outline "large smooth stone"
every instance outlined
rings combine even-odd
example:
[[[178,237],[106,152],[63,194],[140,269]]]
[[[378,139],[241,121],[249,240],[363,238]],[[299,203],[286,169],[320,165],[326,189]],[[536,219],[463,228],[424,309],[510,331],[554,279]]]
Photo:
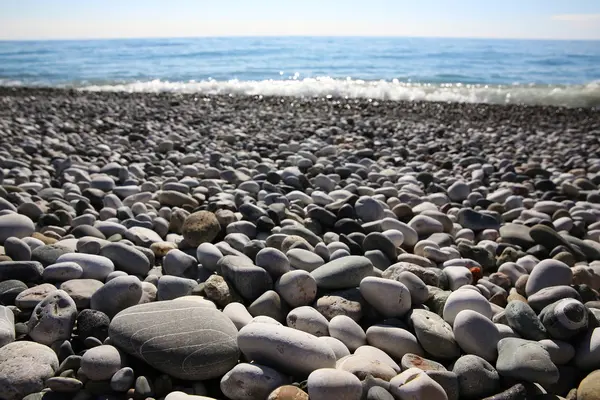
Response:
[[[236,365],[239,357],[239,351],[236,343],[237,329],[231,320],[218,310],[200,303],[176,300],[137,305],[124,310],[114,317],[109,327],[109,335],[114,345],[128,353],[141,359],[153,367],[178,379],[191,380],[204,380],[220,377]]]
[[[362,385],[360,380],[353,374],[342,370],[323,368],[315,371],[310,374],[307,381],[307,389],[311,400],[328,400],[332,399],[341,400],[360,400],[362,393]]]
[[[510,328],[521,337],[525,339],[539,341],[547,338],[547,333],[545,328],[533,309],[527,304],[527,303],[517,300],[508,303],[508,304],[505,308],[505,317]]]
[[[288,378],[279,372],[269,367],[256,364],[242,363],[237,365],[231,370],[224,375],[220,382],[220,387],[222,392],[228,399],[235,400],[242,400],[265,399],[275,389],[288,383]]]
[[[347,256],[331,261],[312,271],[311,274],[317,283],[318,287],[324,289],[344,289],[357,287],[364,278],[373,274],[373,265],[368,258],[361,256]]]
[[[567,286],[571,284],[572,278],[572,271],[568,265],[560,261],[552,259],[547,259],[539,262],[532,270],[526,284],[526,288],[525,288],[527,296],[530,296],[545,288],[557,286]]]
[[[33,342],[25,341],[20,341],[7,344],[7,345],[0,348],[0,398],[7,400],[20,400],[29,394],[39,392],[45,387],[45,382],[48,378],[52,377],[59,366],[59,362],[56,353],[47,346]]]
[[[552,361],[548,352],[537,342],[516,338],[503,338],[498,343],[498,356],[496,367],[498,371],[502,376],[530,382],[534,382],[542,384],[555,384],[559,379],[559,371]]]
[[[104,285],[102,282],[92,279],[74,279],[62,283],[60,286],[61,289],[68,293],[71,298],[72,298],[79,309],[84,309],[89,307],[91,298],[96,291]]]
[[[0,264],[0,282],[12,280],[16,280],[24,282],[35,282],[41,279],[43,271],[43,267],[41,263],[34,261],[2,261]]]
[[[410,331],[397,327],[389,325],[373,325],[366,330],[366,338],[369,345],[376,347],[388,354],[393,358],[400,361],[404,355],[408,353],[424,356],[424,351],[417,339]]]
[[[247,359],[276,368],[277,370],[297,376],[307,376],[312,372],[320,368],[335,368],[336,358],[333,350],[325,343],[319,340],[316,336],[290,328],[273,324],[251,323],[240,330],[238,336],[238,346]]]
[[[35,230],[34,222],[29,218],[27,216],[15,213],[10,213],[12,214],[0,215],[0,245],[3,245],[6,239],[10,237],[24,238],[32,235]]]

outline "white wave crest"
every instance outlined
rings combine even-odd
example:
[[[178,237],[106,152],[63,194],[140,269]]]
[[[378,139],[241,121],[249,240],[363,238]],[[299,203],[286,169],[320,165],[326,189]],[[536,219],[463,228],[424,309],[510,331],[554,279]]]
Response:
[[[301,79],[248,81],[237,80],[221,81],[214,80],[179,82],[156,80],[125,83],[113,83],[98,85],[84,85],[78,89],[88,91],[135,92],[171,92],[213,94],[255,95],[274,96],[319,97],[365,98],[369,99],[388,100],[482,103],[507,104],[551,105],[573,107],[600,107],[600,80],[583,85],[493,85],[409,83],[396,80],[390,81],[369,81],[348,79],[335,79],[327,77]]]

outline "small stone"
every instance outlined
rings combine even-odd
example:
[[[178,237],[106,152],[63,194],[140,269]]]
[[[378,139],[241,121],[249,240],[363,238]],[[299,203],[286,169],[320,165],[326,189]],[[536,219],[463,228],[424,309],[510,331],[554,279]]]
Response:
[[[443,388],[423,371],[417,368],[410,368],[390,380],[390,392],[396,399],[405,399],[424,400],[429,399],[434,400],[447,400],[448,398]]]
[[[129,367],[124,367],[115,372],[112,376],[110,383],[111,389],[117,392],[125,392],[132,388],[135,380],[134,370]]]
[[[66,377],[51,377],[46,382],[46,387],[52,390],[52,392],[63,393],[75,393],[79,391],[83,388],[83,383],[79,380],[74,378]]]
[[[288,383],[287,377],[275,370],[269,367],[257,364],[242,363],[237,365],[223,376],[220,382],[220,389],[227,398],[233,400],[242,400],[265,399],[274,390],[279,387]]]
[[[103,256],[83,253],[68,253],[60,256],[56,261],[57,263],[68,262],[74,262],[78,264],[82,267],[83,271],[81,278],[86,279],[93,279],[101,281],[105,280],[107,276],[115,270],[115,266],[111,260]]]
[[[370,376],[377,379],[381,379],[385,381],[388,381],[398,374],[390,365],[377,360],[359,355],[348,355],[338,360],[336,364],[336,369],[345,371],[351,373],[356,376],[361,380],[365,380]]]
[[[367,343],[382,350],[395,359],[401,360],[404,355],[408,353],[424,356],[424,351],[417,339],[412,333],[405,329],[389,325],[378,324],[368,328],[366,332]]]
[[[315,309],[308,306],[303,306],[292,309],[288,314],[286,318],[287,326],[301,331],[306,332],[318,337],[327,336],[329,335],[329,321]],[[346,345],[343,346],[347,349]]]
[[[285,385],[278,388],[271,392],[267,398],[267,400],[309,400],[308,394],[303,391],[299,388],[295,386],[289,385]]]
[[[31,260],[31,253],[32,251],[25,241],[13,236],[6,239],[4,245],[5,254],[15,261],[27,261]]]
[[[116,348],[110,345],[102,345],[88,350],[82,355],[80,371],[88,378],[95,381],[110,380],[117,371],[122,368],[123,361],[119,352]]]
[[[83,274],[83,270],[79,264],[72,262],[65,262],[61,263],[57,263],[50,265],[45,268],[43,272],[42,277],[45,281],[62,282],[67,281],[72,279],[76,279],[80,278]]]
[[[81,311],[77,317],[77,326],[78,338],[85,339],[89,337],[94,337],[102,341],[106,339],[108,335],[108,329],[110,322],[110,320],[108,316],[102,312],[97,310],[86,309]]]
[[[308,394],[311,400],[328,400],[332,399],[347,400],[360,400],[362,392],[362,385],[359,379],[354,375],[345,371],[334,369],[323,368],[315,371],[310,374],[307,381]]]
[[[205,268],[211,271],[217,271],[218,261],[224,256],[221,252],[215,245],[211,243],[206,242],[199,245],[196,252],[196,256],[199,263]]]
[[[275,279],[290,271],[290,262],[286,254],[277,249],[268,246],[267,248],[260,250],[257,254],[255,259],[256,265],[263,268]]]
[[[101,248],[100,255],[110,259],[114,264],[116,268],[129,274],[144,276],[147,274],[151,267],[150,262],[147,256],[139,250],[132,246],[121,243],[109,243]]]
[[[317,291],[317,284],[315,280],[309,272],[302,270],[294,270],[283,274],[277,281],[275,284],[275,290],[284,300],[289,306],[293,308],[312,304],[316,297]]]
[[[552,338],[562,340],[567,340],[587,330],[588,326],[588,313],[587,309],[580,301],[573,299],[563,299],[549,305],[544,308],[540,313],[539,317],[544,326]]]

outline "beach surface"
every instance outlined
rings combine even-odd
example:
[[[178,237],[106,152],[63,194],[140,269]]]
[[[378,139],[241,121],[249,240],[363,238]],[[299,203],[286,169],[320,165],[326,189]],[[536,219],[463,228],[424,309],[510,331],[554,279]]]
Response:
[[[62,398],[197,400],[201,399],[270,400],[495,399],[547,398],[543,393],[571,399],[598,398],[600,360],[600,111],[590,108],[316,98],[158,93],[97,92],[46,88],[0,87],[0,398],[8,400]]]

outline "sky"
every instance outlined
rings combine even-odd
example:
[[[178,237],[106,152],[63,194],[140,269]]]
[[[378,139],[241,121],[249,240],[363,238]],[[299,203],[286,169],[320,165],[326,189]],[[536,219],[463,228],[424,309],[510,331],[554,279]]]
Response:
[[[397,36],[553,39],[600,39],[600,0],[295,0],[54,0],[0,0],[0,40],[75,39],[160,37],[229,36],[273,36],[292,35],[315,36]]]

